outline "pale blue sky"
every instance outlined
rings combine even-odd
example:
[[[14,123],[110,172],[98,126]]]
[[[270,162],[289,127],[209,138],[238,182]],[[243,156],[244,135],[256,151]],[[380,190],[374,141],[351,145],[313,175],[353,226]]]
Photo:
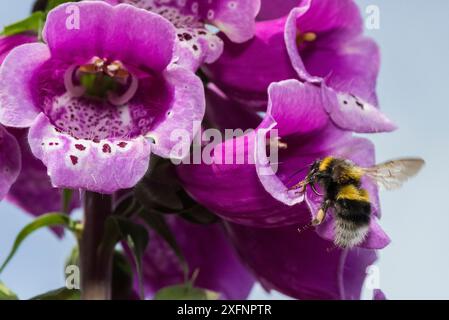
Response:
[[[447,205],[449,173],[448,159],[449,155],[449,107],[446,96],[449,92],[449,18],[449,0],[429,0],[425,2],[418,0],[357,0],[363,10],[369,5],[378,5],[381,13],[380,29],[366,32],[378,41],[382,49],[383,62],[378,90],[383,111],[399,125],[400,129],[395,133],[370,136],[377,146],[377,156],[380,161],[403,156],[420,156],[426,159],[427,165],[423,172],[399,191],[381,194],[383,213],[381,224],[393,240],[392,244],[380,253],[381,258],[379,263],[381,286],[390,299],[449,299],[449,253],[447,248],[449,243],[449,209]],[[27,241],[2,276],[2,280],[24,298],[64,285],[62,263],[75,241],[69,236],[60,242],[48,231],[40,231]],[[3,201],[0,205],[0,261],[4,258],[20,228],[30,221],[29,217]],[[0,1],[0,27],[27,16],[32,0]],[[251,298],[278,298],[278,295],[266,295],[257,287]]]

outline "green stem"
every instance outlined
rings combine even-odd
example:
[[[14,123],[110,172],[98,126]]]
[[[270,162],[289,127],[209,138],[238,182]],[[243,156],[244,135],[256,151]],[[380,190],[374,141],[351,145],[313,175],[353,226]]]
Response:
[[[106,219],[112,214],[112,197],[91,192],[86,192],[84,202],[84,227],[80,245],[81,289],[81,298],[84,300],[111,300],[112,265],[113,249],[106,247],[102,247],[101,243],[104,236]]]

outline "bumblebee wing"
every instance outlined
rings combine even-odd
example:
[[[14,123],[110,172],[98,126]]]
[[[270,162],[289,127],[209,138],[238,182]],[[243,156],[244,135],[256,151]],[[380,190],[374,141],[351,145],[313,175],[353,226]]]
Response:
[[[377,165],[369,168],[361,168],[365,176],[367,176],[376,182],[381,186],[388,190],[392,190],[400,188],[408,179],[416,175],[421,169],[425,163],[423,159],[417,158],[405,158],[403,159],[394,160],[383,163]]]

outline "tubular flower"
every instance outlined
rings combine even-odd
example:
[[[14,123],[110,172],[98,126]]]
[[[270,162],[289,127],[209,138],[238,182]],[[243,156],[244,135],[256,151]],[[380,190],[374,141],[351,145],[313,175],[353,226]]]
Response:
[[[177,37],[175,59],[177,64],[196,70],[201,64],[215,62],[223,52],[223,42],[218,36],[214,28],[224,33],[232,42],[241,43],[246,41],[253,37],[254,33],[255,18],[260,8],[260,0],[170,0],[166,1],[158,0],[105,0],[111,4],[126,3],[157,13],[161,15],[173,23],[177,31]]]
[[[198,272],[194,285],[198,287],[220,292],[220,299],[246,299],[249,294],[254,283],[254,279],[241,263],[236,253],[227,238],[221,224],[211,225],[197,225],[179,218],[173,217],[168,220],[169,225],[185,258],[191,273]],[[155,292],[164,287],[181,283],[185,280],[183,270],[179,259],[163,238],[155,234],[152,238],[143,259],[143,279],[147,295],[152,296]]]
[[[43,32],[44,43],[25,44],[12,50],[0,68],[0,122],[10,127],[30,127],[28,138],[33,154],[45,164],[53,185],[60,188],[83,189],[104,193],[109,193],[134,186],[148,168],[150,151],[166,158],[175,142],[170,140],[170,132],[177,127],[193,132],[192,121],[201,121],[204,114],[204,95],[201,82],[191,71],[171,64],[175,40],[175,28],[167,21],[158,15],[123,4],[114,7],[106,3],[85,1],[76,4],[70,3],[59,6],[49,13]]]
[[[351,0],[334,1],[330,0],[296,0],[297,6],[293,7],[294,2],[289,2],[293,8],[288,15],[271,20],[257,22],[255,39],[242,46],[231,44],[225,47],[224,53],[218,61],[206,69],[207,74],[231,97],[257,107],[264,107],[266,103],[266,90],[270,83],[295,78],[301,81],[329,87],[338,100],[328,105],[327,110],[333,120],[339,127],[365,133],[391,131],[397,127],[376,109],[377,101],[375,90],[380,63],[380,55],[376,43],[362,35],[362,18],[356,4]],[[365,118],[371,118],[371,125],[366,125]],[[372,115],[379,119],[375,123]],[[263,8],[269,6],[264,2]]]
[[[374,162],[374,147],[368,140],[354,137],[348,132],[337,128],[326,112],[325,106],[327,97],[322,88],[309,84],[304,84],[296,80],[289,80],[271,85],[269,91],[269,104],[266,116],[255,130],[237,138],[227,140],[216,145],[212,152],[212,164],[203,164],[183,165],[178,168],[178,173],[189,193],[199,202],[228,221],[255,227],[278,227],[307,224],[314,218],[322,199],[311,194],[298,195],[288,189],[305,177],[308,168],[315,160],[331,155],[349,159],[361,166],[371,166]],[[389,238],[378,226],[376,216],[380,214],[377,187],[369,181],[363,181],[363,185],[369,192],[372,204],[374,217],[371,221],[370,231],[362,247],[371,248],[384,248],[389,242]],[[324,224],[316,229],[325,239],[333,240],[333,217],[329,214]],[[274,159],[267,155],[267,147],[273,152],[273,145],[279,156]],[[271,134],[276,128],[279,136],[273,141]],[[238,183],[234,180],[239,177]]]
[[[297,227],[289,227],[265,229],[252,228],[229,223],[227,227],[229,236],[242,259],[266,290],[275,290],[297,299],[317,299],[356,300],[360,299],[367,268],[377,260],[375,250],[357,248],[350,250],[335,249],[331,250],[333,243],[320,238],[316,233],[310,230],[298,234]]]

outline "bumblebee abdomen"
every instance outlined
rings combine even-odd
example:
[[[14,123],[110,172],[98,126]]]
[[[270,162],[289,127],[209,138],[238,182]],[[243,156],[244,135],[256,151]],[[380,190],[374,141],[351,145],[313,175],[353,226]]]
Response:
[[[348,185],[340,188],[336,198],[335,207],[335,244],[341,247],[353,247],[363,242],[368,232],[371,216],[371,204],[369,200],[369,196],[366,190],[357,188],[356,186]]]
[[[369,224],[358,225],[350,221],[336,218],[335,223],[335,235],[334,242],[336,246],[344,248],[351,248],[356,246],[362,243],[365,239],[368,233],[369,229]]]
[[[369,224],[370,220],[371,212],[371,206],[370,202],[358,200],[339,199],[336,203],[336,211],[335,213],[338,219],[339,218],[346,221],[351,222],[356,225],[364,225]]]

